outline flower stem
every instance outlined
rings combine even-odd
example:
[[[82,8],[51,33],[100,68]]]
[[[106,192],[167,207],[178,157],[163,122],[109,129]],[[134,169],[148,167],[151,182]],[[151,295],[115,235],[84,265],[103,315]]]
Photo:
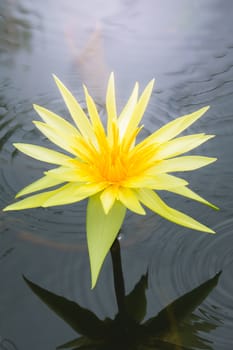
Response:
[[[125,307],[125,288],[123,275],[122,268],[121,259],[120,244],[117,236],[112,245],[110,250],[111,252],[112,263],[113,267],[114,283],[115,291],[117,302],[119,313],[120,315],[124,316],[126,312]]]

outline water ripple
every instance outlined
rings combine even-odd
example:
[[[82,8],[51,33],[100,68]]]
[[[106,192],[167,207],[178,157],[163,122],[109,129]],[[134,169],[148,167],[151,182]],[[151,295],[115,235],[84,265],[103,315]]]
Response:
[[[222,271],[219,283],[204,302],[200,306],[195,312],[200,322],[208,322],[216,329],[211,334],[205,334],[205,339],[213,342],[215,350],[221,348],[224,339],[225,344],[233,344],[233,337],[231,329],[233,321],[233,281],[232,277],[233,259],[233,219],[229,219],[214,226],[217,234],[213,236],[200,235],[194,238],[189,236],[174,234],[174,232],[166,233],[163,238],[158,244],[150,265],[150,279],[152,286],[153,293],[156,297],[156,301],[163,307],[174,299],[183,294],[215,275],[218,271]]]
[[[5,107],[1,110],[3,115],[0,119],[0,144],[1,152],[0,157],[1,165],[1,194],[3,206],[13,202],[15,194],[22,188],[42,176],[44,171],[48,168],[43,162],[39,162],[28,157],[17,151],[12,145],[13,142],[27,142],[54,148],[54,146],[39,133],[33,125],[32,120],[39,118],[33,110],[31,101],[19,101],[13,108]],[[19,233],[25,239],[26,235],[29,239],[33,239],[23,233],[30,231],[31,236],[37,235],[54,239],[62,240],[61,236],[66,241],[76,239],[78,234],[82,241],[85,236],[85,203],[79,203],[68,207],[64,206],[55,208],[41,209],[33,209],[12,213],[6,216],[7,223],[12,230]],[[55,100],[50,96],[46,96],[52,107],[56,106],[55,111],[59,108],[60,115],[66,115],[62,101]],[[34,100],[39,100],[36,96]],[[47,103],[41,103],[43,106]]]

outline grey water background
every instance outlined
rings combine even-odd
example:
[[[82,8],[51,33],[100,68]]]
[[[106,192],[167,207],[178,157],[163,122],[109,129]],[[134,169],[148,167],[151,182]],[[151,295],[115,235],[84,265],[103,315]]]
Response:
[[[194,1],[176,0],[133,1],[127,0],[64,1],[0,0],[0,203],[1,208],[12,202],[17,191],[40,176],[48,168],[46,164],[31,159],[15,151],[12,142],[25,142],[51,146],[35,128],[31,121],[38,118],[32,107],[32,103],[40,104],[70,119],[52,78],[54,72],[72,90],[85,109],[82,88],[82,81],[87,85],[98,104],[101,115],[105,116],[104,93],[109,72],[115,72],[119,109],[126,101],[136,80],[144,87],[150,79],[157,78],[150,104],[144,116],[144,136],[176,117],[207,105],[212,107],[201,120],[189,128],[188,133],[204,132],[218,136],[198,149],[193,153],[219,157],[217,162],[203,169],[182,176],[190,181],[191,188],[221,208],[219,212],[177,196],[166,193],[162,194],[167,203],[187,213],[216,230],[215,236],[189,230],[170,223],[150,212],[145,217],[129,214],[122,228],[121,241],[126,289],[130,291],[143,273],[149,271],[148,306],[147,318],[153,316],[170,302],[214,275],[219,270],[223,271],[217,286],[209,296],[183,325],[183,331],[186,335],[185,346],[195,349],[231,350],[233,345],[233,178],[232,150],[233,136],[233,2],[229,0],[198,0]],[[0,213],[0,348],[24,350],[50,350],[75,337],[75,333],[35,297],[22,280],[22,274],[49,290],[73,300],[94,311],[101,318],[113,316],[116,311],[110,258],[106,260],[96,288],[90,291],[90,276],[85,234],[85,202],[69,206]]]

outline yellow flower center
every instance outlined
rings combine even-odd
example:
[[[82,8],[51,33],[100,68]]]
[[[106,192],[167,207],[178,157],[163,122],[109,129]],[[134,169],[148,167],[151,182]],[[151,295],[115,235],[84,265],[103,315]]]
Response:
[[[127,175],[127,162],[124,156],[117,149],[113,149],[112,151],[100,155],[98,160],[96,160],[96,165],[99,172],[99,174],[103,179],[104,180],[111,184],[120,184],[120,182],[126,179]]]

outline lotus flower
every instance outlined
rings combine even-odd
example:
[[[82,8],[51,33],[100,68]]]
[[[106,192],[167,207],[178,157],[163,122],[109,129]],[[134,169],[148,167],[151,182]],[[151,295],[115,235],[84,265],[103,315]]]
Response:
[[[88,197],[86,225],[92,280],[92,287],[94,287],[105,258],[122,225],[127,209],[140,215],[146,215],[145,206],[166,219],[178,224],[195,230],[214,233],[214,231],[187,215],[167,205],[158,195],[158,191],[164,190],[199,201],[212,207],[216,207],[195,193],[189,188],[186,180],[170,174],[175,172],[195,170],[214,162],[216,158],[183,154],[195,148],[214,136],[201,133],[178,137],[177,136],[201,117],[210,107],[202,108],[190,114],[175,119],[153,133],[142,141],[137,144],[136,139],[143,126],[139,126],[152,92],[154,81],[149,82],[139,98],[137,82],[127,103],[119,115],[116,106],[114,76],[112,72],[109,79],[106,96],[107,124],[105,129],[101,120],[96,106],[86,87],[84,86],[88,117],[71,93],[55,75],[55,81],[66,104],[74,123],[72,124],[56,114],[38,105],[33,106],[43,121],[34,121],[35,125],[48,139],[67,153],[63,153],[37,145],[21,143],[13,144],[17,149],[29,156],[41,161],[56,164],[55,168],[45,172],[43,177],[26,187],[17,194],[16,198],[39,191],[44,191],[30,196],[6,207],[4,210],[19,210],[28,208],[56,206],[78,202]]]

